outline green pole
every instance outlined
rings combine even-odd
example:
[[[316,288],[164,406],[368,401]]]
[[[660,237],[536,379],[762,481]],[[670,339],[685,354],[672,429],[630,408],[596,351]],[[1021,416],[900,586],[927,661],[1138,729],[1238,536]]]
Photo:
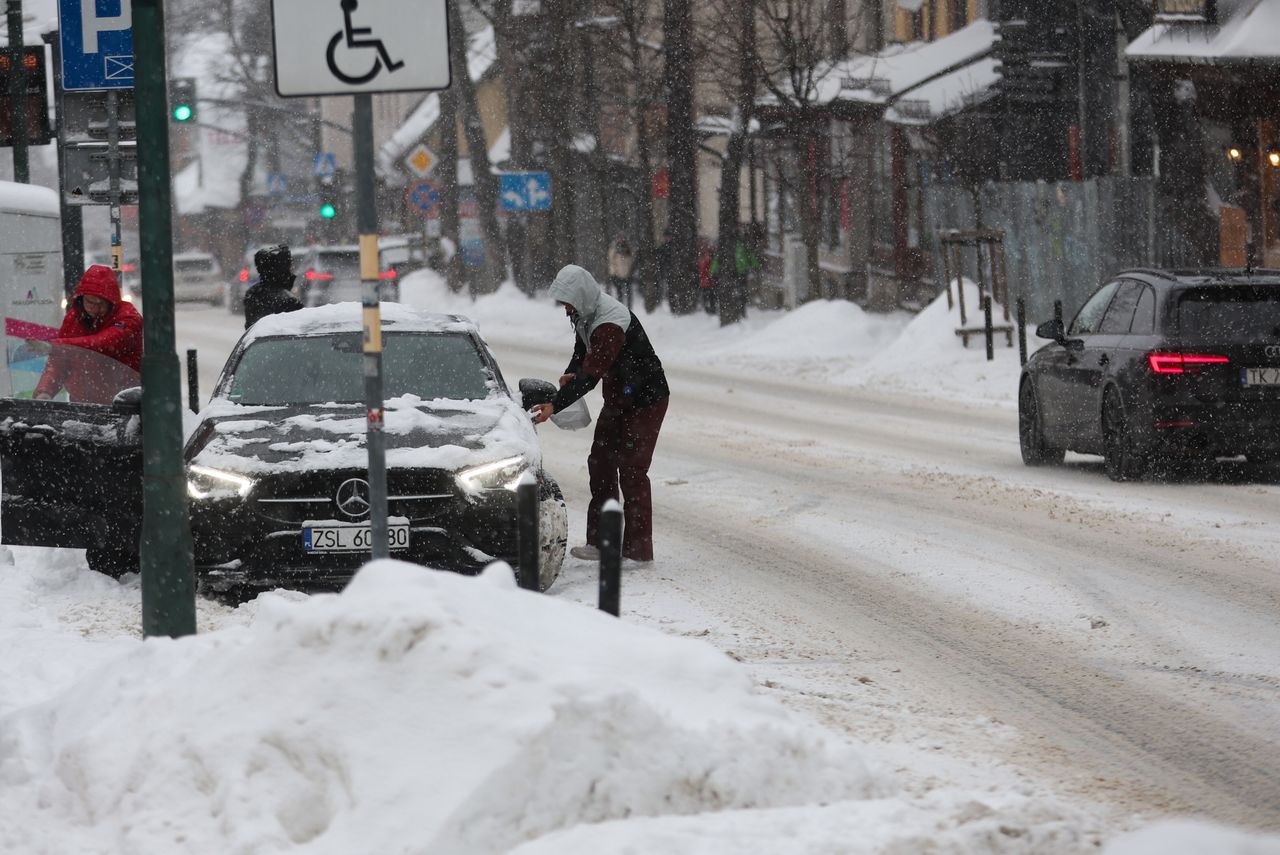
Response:
[[[192,546],[182,452],[182,409],[180,367],[175,347],[169,150],[163,9],[159,0],[133,0],[133,31],[138,162],[139,215],[144,316],[144,355],[142,359],[143,408],[144,496],[141,551],[142,619],[144,636],[180,636],[195,633],[195,599]]]

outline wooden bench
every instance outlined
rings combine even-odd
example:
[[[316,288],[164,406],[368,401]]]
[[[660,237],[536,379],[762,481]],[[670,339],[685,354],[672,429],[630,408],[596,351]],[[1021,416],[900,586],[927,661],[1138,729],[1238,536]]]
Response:
[[[962,345],[967,348],[970,336],[985,337],[985,326],[978,327],[964,327],[955,329],[955,334],[962,338]],[[1005,336],[1008,347],[1013,347],[1013,337],[1014,329],[1012,325],[1004,324],[992,326],[993,337],[1002,334]]]

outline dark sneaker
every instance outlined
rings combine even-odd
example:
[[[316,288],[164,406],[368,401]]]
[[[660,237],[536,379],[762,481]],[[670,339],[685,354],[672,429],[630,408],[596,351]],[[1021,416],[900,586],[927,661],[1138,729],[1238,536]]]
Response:
[[[582,560],[593,561],[598,561],[600,557],[600,553],[597,547],[589,545],[573,546],[569,551],[571,556]]]

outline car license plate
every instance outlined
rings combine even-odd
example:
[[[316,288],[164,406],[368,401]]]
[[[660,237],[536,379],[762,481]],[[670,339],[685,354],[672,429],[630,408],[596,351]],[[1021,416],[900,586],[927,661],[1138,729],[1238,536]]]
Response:
[[[1246,386],[1280,386],[1280,367],[1251,367],[1242,369],[1242,383]]]
[[[370,523],[348,523],[334,521],[308,523],[302,528],[304,552],[316,553],[345,552],[370,552],[372,548],[372,534]],[[388,522],[389,550],[408,549],[410,537],[408,522]]]

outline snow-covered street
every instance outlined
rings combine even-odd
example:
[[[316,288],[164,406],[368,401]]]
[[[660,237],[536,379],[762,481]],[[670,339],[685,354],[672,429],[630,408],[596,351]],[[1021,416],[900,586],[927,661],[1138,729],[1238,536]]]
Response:
[[[961,347],[943,298],[918,315],[871,316],[849,302],[812,302],[790,313],[760,312],[723,331],[711,315],[640,314],[671,379],[672,403],[653,464],[656,564],[624,573],[621,633],[594,614],[596,567],[574,559],[527,622],[509,623],[527,597],[495,577],[424,582],[388,563],[339,598],[273,594],[235,610],[202,600],[196,639],[139,642],[137,577],[118,585],[87,570],[77,553],[16,549],[0,572],[0,639],[9,653],[0,667],[0,851],[487,852],[630,852],[1105,852],[1109,853],[1280,852],[1280,587],[1272,529],[1280,510],[1280,486],[1241,465],[1224,464],[1207,480],[1115,484],[1096,459],[1069,455],[1065,468],[1026,469],[1017,454],[1017,349]],[[513,388],[520,377],[556,378],[571,352],[571,330],[556,305],[527,299],[511,286],[476,302],[449,293],[435,274],[417,273],[402,283],[405,303],[475,318]],[[570,509],[570,544],[582,542],[590,435],[540,427],[547,468],[560,482]],[[198,348],[204,397],[243,326],[223,309],[179,309],[178,349]],[[1238,826],[1240,832],[1177,824],[1146,827],[1171,817]],[[413,711],[451,726],[416,738]],[[548,658],[508,653],[523,631]],[[433,655],[409,653],[417,631]],[[518,705],[505,719],[494,698]]]

